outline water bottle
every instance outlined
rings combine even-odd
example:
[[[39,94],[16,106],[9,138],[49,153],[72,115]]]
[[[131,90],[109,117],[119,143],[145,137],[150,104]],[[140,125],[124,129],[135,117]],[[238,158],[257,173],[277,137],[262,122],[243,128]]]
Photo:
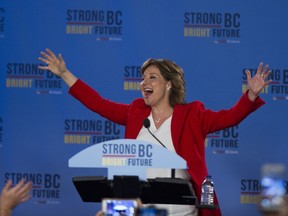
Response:
[[[208,174],[202,184],[201,191],[201,205],[214,205],[214,183],[212,181],[212,177],[209,175]]]

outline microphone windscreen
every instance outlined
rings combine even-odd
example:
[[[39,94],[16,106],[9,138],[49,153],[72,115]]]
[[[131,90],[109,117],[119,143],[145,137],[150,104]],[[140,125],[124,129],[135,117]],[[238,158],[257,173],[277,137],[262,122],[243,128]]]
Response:
[[[150,121],[147,117],[145,120],[144,118],[143,124],[145,128],[149,128],[150,126]]]

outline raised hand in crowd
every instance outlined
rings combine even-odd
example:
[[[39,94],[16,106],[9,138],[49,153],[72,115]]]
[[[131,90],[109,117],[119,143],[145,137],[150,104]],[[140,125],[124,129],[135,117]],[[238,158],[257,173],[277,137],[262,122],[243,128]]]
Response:
[[[2,190],[0,198],[0,216],[8,216],[12,215],[12,211],[15,207],[31,198],[31,196],[30,192],[32,188],[32,186],[31,182],[27,182],[23,179],[14,186],[12,185],[12,181],[10,180],[9,179]]]

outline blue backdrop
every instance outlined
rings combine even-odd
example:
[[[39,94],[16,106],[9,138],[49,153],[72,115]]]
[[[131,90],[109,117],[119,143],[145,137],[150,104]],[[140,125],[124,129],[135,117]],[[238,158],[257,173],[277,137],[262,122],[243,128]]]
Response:
[[[209,108],[215,110],[231,107],[246,89],[246,77],[244,72],[247,67],[254,74],[259,63],[263,62],[268,64],[272,70],[271,76],[273,83],[260,94],[267,103],[237,126],[208,136],[206,142],[206,155],[210,173],[213,177],[222,210],[224,216],[260,215],[257,206],[261,164],[269,162],[287,164],[287,140],[288,60],[287,0],[274,1],[266,0],[247,1],[207,0],[202,1],[190,0],[127,1],[105,0],[66,1],[62,0],[39,1],[33,0],[0,0],[0,81],[0,185],[2,189],[7,179],[12,179],[14,184],[23,177],[33,182],[32,199],[16,209],[14,215],[94,215],[100,207],[99,203],[83,203],[73,185],[71,180],[72,176],[91,175],[106,175],[102,170],[88,169],[68,168],[68,159],[85,148],[105,140],[123,138],[123,128],[110,122],[91,112],[67,94],[68,89],[63,81],[46,71],[39,71],[38,53],[47,47],[64,56],[68,68],[77,76],[99,91],[105,97],[120,102],[128,103],[137,97],[141,97],[139,89],[141,64],[150,57],[172,59],[184,69],[187,86],[187,101],[200,100]]]

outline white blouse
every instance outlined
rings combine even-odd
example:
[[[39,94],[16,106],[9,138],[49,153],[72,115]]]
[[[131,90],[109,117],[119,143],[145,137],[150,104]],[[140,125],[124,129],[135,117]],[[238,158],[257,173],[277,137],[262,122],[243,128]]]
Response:
[[[157,129],[153,120],[152,114],[151,112],[148,118],[150,121],[150,128],[151,133],[155,135],[165,146],[169,150],[175,152],[175,149],[173,145],[171,133],[171,124],[172,116],[171,116],[163,122],[161,126]],[[197,216],[197,210],[195,206],[189,205],[179,205],[161,204],[157,204],[156,207],[159,208],[164,208],[168,209],[168,215],[173,216]],[[147,170],[147,178],[166,177],[171,177],[171,169],[163,168],[152,168]],[[136,139],[141,140],[158,145],[162,145],[147,131],[149,130],[143,126],[138,135]],[[190,180],[190,175],[184,170],[176,169],[175,173],[175,177]]]

